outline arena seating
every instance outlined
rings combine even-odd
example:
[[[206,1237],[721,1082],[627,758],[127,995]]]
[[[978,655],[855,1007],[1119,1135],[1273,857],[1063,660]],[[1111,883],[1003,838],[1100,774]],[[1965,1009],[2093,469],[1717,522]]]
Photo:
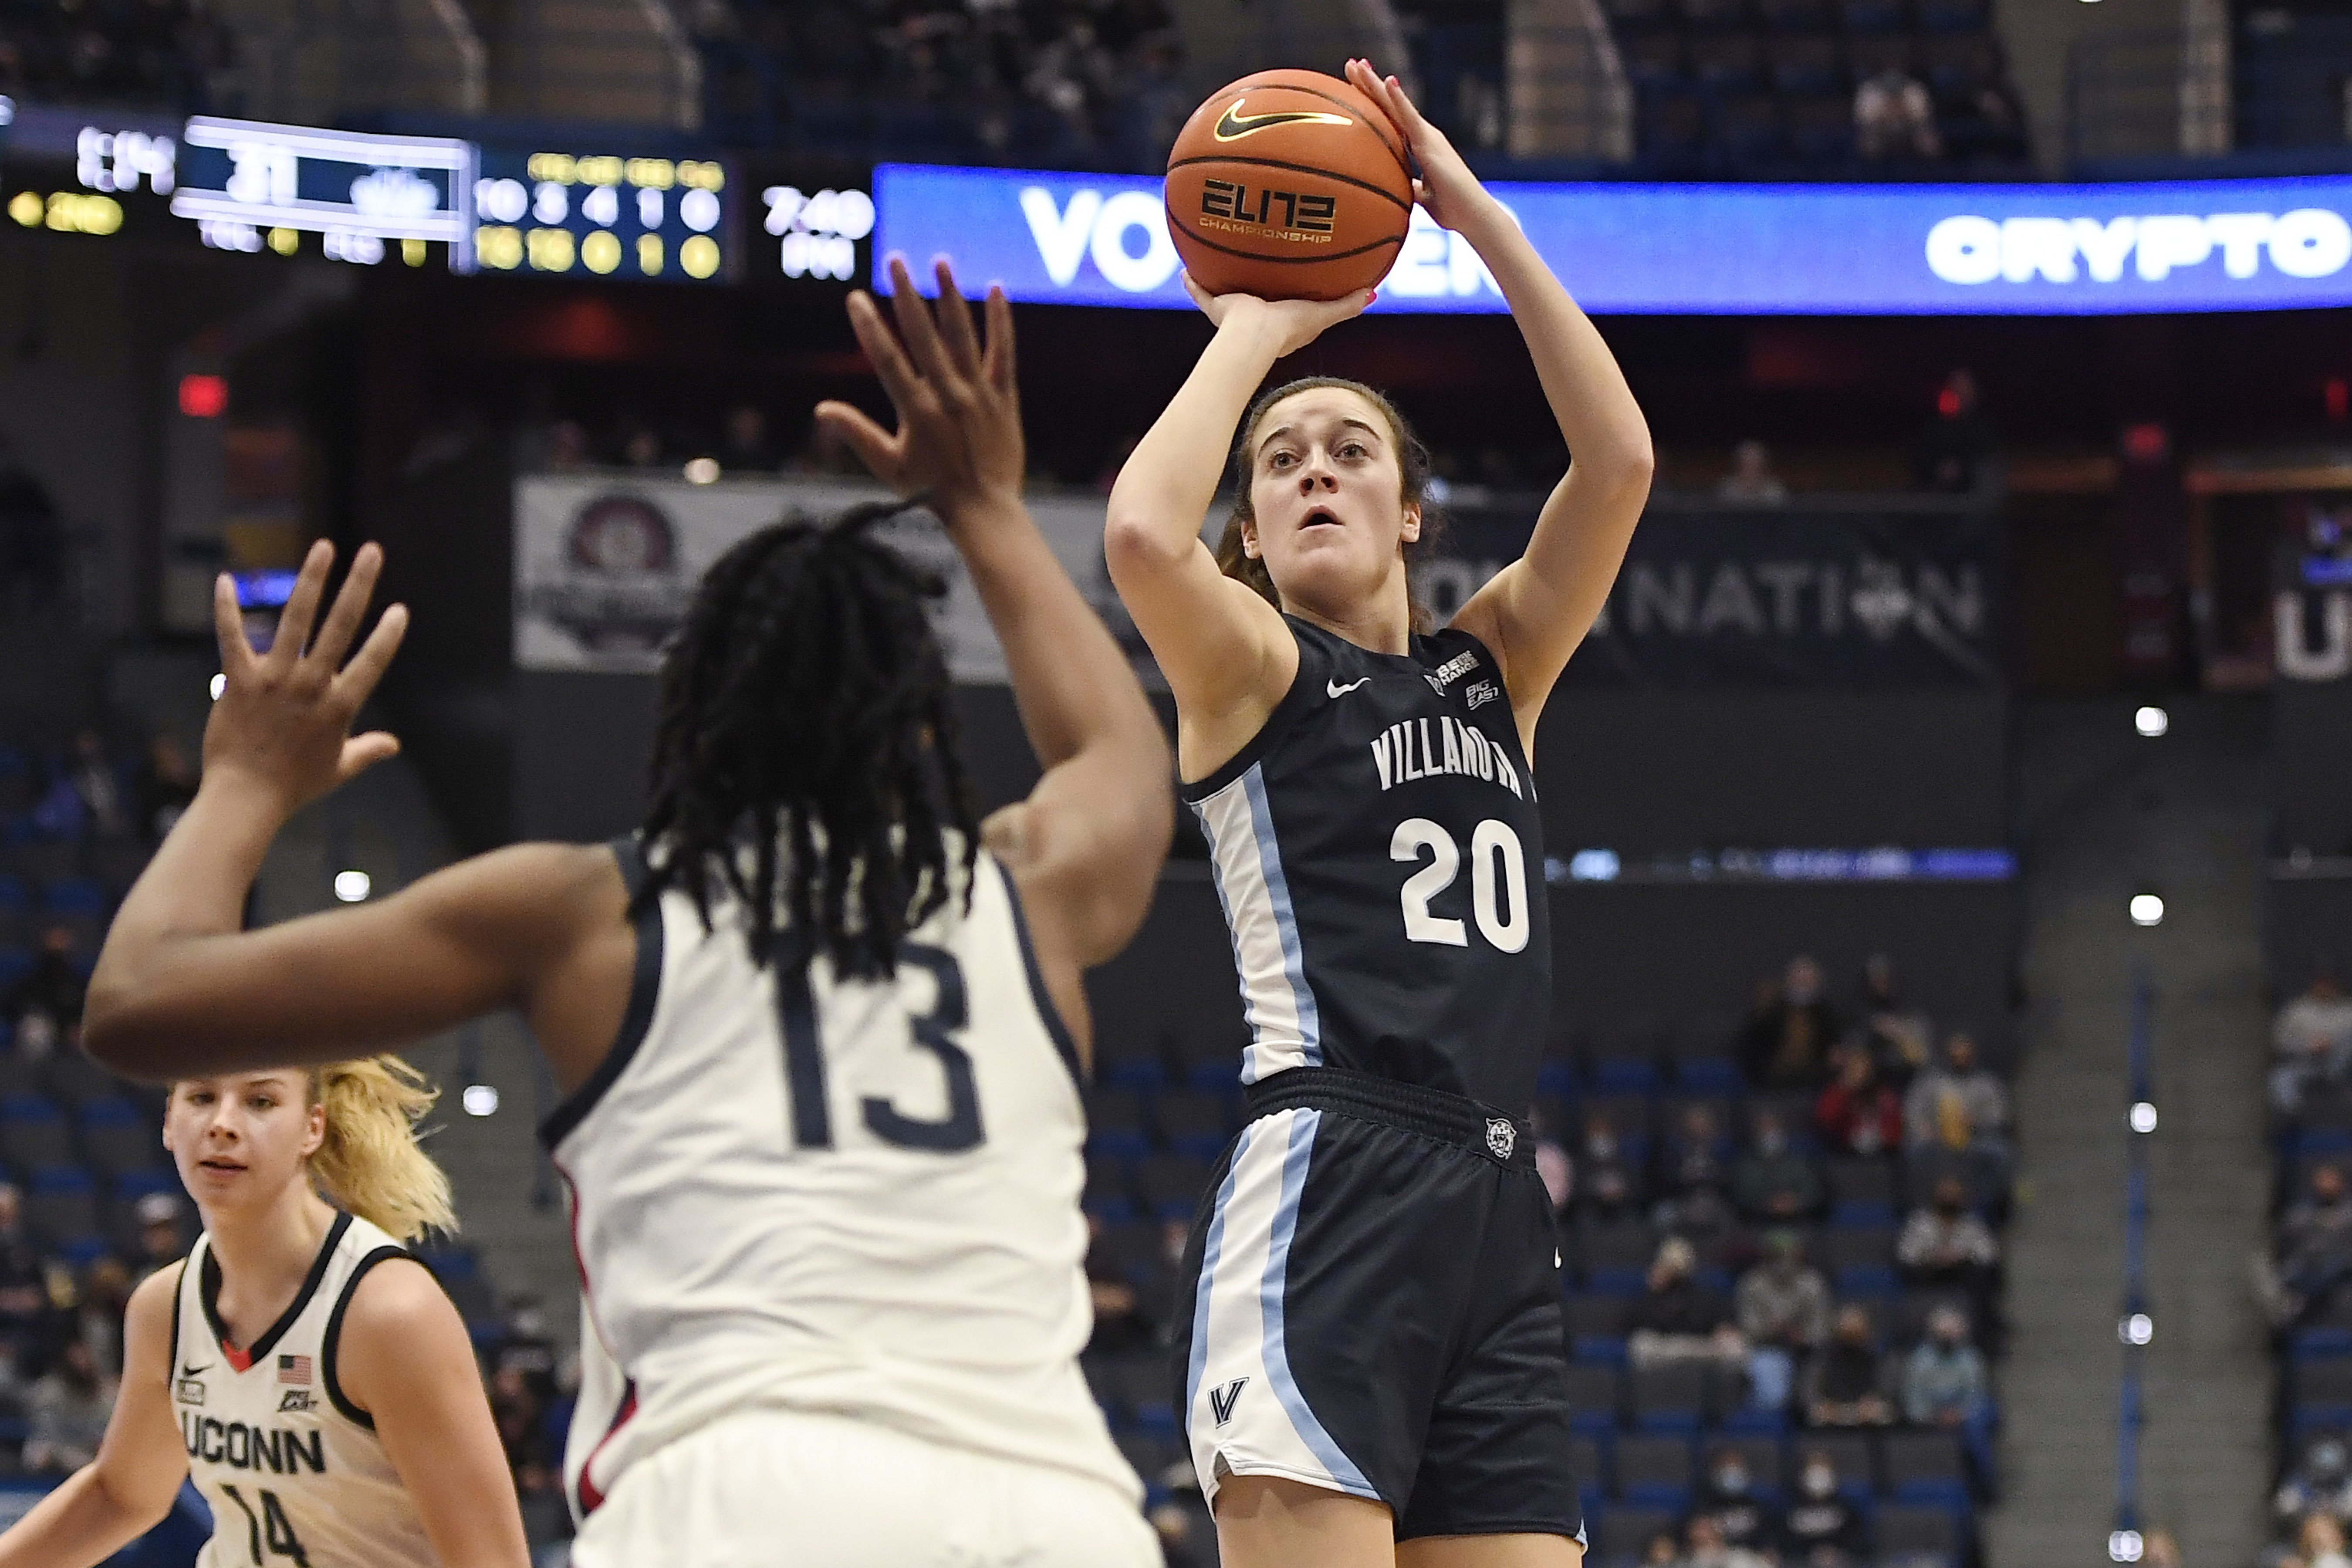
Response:
[[[0,6],[0,92],[51,103],[100,103],[115,108],[185,112],[221,107],[235,92],[233,36],[201,0],[127,0],[92,5],[62,0],[8,0]]]
[[[1657,1533],[1675,1533],[1699,1497],[1706,1468],[1727,1448],[1741,1453],[1760,1500],[1776,1508],[1790,1495],[1804,1455],[1824,1451],[1834,1460],[1843,1493],[1868,1521],[1878,1562],[1965,1563],[1976,1555],[1976,1509],[1994,1493],[1990,1440],[1997,1412],[1962,1428],[1810,1428],[1797,1409],[1759,1407],[1738,1366],[1635,1365],[1626,1331],[1666,1229],[1647,1203],[1605,1219],[1575,1204],[1562,1220],[1565,1300],[1580,1456],[1576,1468],[1593,1536],[1595,1566],[1636,1561]],[[1728,1160],[1756,1109],[1775,1108],[1823,1180],[1820,1215],[1795,1228],[1840,1305],[1862,1304],[1881,1352],[1890,1357],[1918,1342],[1929,1312],[1954,1295],[1906,1283],[1895,1263],[1896,1226],[1923,1190],[1932,1161],[1827,1156],[1811,1134],[1813,1095],[1750,1091],[1734,1053],[1735,1020],[1708,1017],[1596,1024],[1559,1043],[1543,1068],[1534,1121],[1540,1136],[1576,1147],[1574,1131],[1597,1114],[1612,1121],[1625,1163],[1659,1177],[1692,1107],[1705,1108]],[[1087,1369],[1120,1442],[1159,1499],[1181,1494],[1187,1476],[1164,1342],[1178,1251],[1223,1140],[1238,1127],[1237,1041],[1214,1037],[1106,1042],[1094,1091],[1086,1206],[1097,1236],[1089,1273],[1128,1287],[1152,1335],[1098,1336]],[[1739,1269],[1759,1255],[1760,1229],[1742,1226],[1700,1243],[1700,1282],[1728,1298]],[[2009,1198],[2004,1184],[1987,1184],[1974,1195],[1979,1212],[1997,1222]],[[1978,1341],[1988,1352],[2000,1343],[2000,1324],[1978,1321]],[[2352,1374],[2352,1328],[2343,1331],[2344,1369]],[[2342,1395],[2352,1414],[2352,1378]]]

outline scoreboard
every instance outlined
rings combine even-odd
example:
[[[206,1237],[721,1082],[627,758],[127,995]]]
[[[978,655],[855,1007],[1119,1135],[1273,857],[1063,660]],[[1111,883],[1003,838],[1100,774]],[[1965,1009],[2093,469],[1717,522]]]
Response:
[[[719,161],[551,152],[505,152],[485,147],[474,198],[478,222],[474,239],[480,267],[499,270],[650,279],[719,280],[725,272],[731,213],[726,168]]]
[[[302,232],[319,233],[325,254],[336,259],[372,264],[383,259],[387,243],[401,246],[405,260],[421,263],[429,245],[446,246],[452,270],[472,270],[474,171],[477,153],[473,144],[457,139],[372,134],[199,116],[186,121],[171,212],[195,222],[205,242],[222,249],[292,251]]]

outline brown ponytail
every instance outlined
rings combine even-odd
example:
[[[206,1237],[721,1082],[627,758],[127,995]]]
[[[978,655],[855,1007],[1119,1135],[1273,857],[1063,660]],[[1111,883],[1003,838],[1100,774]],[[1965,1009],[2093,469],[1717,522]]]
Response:
[[[1349,391],[1363,398],[1380,413],[1389,428],[1399,455],[1402,506],[1421,509],[1422,525],[1419,539],[1404,543],[1402,551],[1410,569],[1432,556],[1444,531],[1443,519],[1425,494],[1432,473],[1431,454],[1391,400],[1374,388],[1349,378],[1318,375],[1295,379],[1261,395],[1251,406],[1242,424],[1234,452],[1235,499],[1213,556],[1223,574],[1251,587],[1277,610],[1284,608],[1280,595],[1262,557],[1248,556],[1244,548],[1244,525],[1255,521],[1251,495],[1252,449],[1260,423],[1274,405],[1297,393],[1326,388]],[[1435,629],[1435,618],[1414,584],[1409,586],[1411,630],[1424,635]]]

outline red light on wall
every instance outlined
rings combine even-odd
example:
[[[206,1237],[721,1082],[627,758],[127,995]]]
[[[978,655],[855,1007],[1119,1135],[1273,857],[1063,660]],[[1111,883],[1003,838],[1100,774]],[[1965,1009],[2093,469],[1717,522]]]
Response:
[[[2168,454],[2169,446],[2168,430],[2161,425],[2150,423],[2131,426],[2124,432],[2123,446],[2126,457],[2134,461],[2151,462],[2162,460]]]
[[[228,388],[226,379],[218,374],[192,374],[182,376],[178,388],[178,408],[185,416],[197,418],[217,418],[225,413],[228,400]]]
[[[2352,389],[2343,376],[2328,377],[2324,387],[2324,395],[2326,416],[2330,421],[2340,422],[2352,416]]]
[[[1960,396],[1958,389],[1948,385],[1939,392],[1937,399],[1937,409],[1940,416],[1947,418],[1957,418],[1960,412]]]

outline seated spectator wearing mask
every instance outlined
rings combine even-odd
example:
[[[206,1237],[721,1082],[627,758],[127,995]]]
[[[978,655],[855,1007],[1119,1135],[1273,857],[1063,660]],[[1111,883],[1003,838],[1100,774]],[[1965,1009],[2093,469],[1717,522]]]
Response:
[[[1826,1454],[1816,1451],[1804,1454],[1793,1499],[1782,1515],[1780,1534],[1786,1563],[1792,1568],[1853,1568],[1863,1560],[1862,1521],[1856,1509],[1839,1493],[1836,1470]]]
[[[1759,1110],[1752,1120],[1753,1134],[1749,1152],[1734,1164],[1731,1175],[1731,1198],[1744,1219],[1755,1224],[1788,1224],[1806,1219],[1820,1210],[1824,1195],[1822,1179],[1811,1163],[1794,1151],[1780,1115],[1769,1110]]]
[[[1660,1161],[1662,1198],[1654,1212],[1653,1222],[1662,1231],[1679,1236],[1700,1246],[1711,1246],[1733,1235],[1738,1220],[1727,1194],[1720,1128],[1714,1110],[1702,1104],[1685,1108]]]
[[[30,1355],[47,1342],[53,1310],[47,1286],[44,1262],[45,1240],[22,1216],[21,1194],[13,1183],[0,1181],[0,1337],[11,1342],[20,1358]]]
[[[1691,1518],[1685,1531],[1686,1548],[1680,1568],[1771,1568],[1771,1559],[1755,1550],[1728,1543],[1717,1519],[1703,1513]]]
[[[2271,1079],[2272,1100],[2282,1115],[2297,1115],[2306,1100],[2324,1089],[2343,1089],[2352,1079],[2352,997],[2346,997],[2333,972],[2323,969],[2316,972],[2305,992],[2281,1007],[2273,1028],[2274,1063]]]
[[[22,1453],[25,1469],[37,1473],[67,1473],[93,1462],[114,1404],[115,1384],[99,1372],[87,1343],[77,1338],[64,1342],[49,1372],[35,1383],[29,1394],[30,1430]]]
[[[1995,1205],[2005,1203],[2010,1173],[2009,1101],[2004,1084],[1979,1063],[1974,1041],[1967,1034],[1955,1034],[1947,1044],[1941,1063],[1916,1079],[1905,1099],[1906,1152],[1912,1190],[1927,1190],[1944,1174],[1958,1175],[1970,1192]]]
[[[1801,1389],[1805,1420],[1817,1427],[1885,1426],[1893,1422],[1895,1411],[1887,1395],[1884,1363],[1874,1342],[1869,1316],[1860,1306],[1848,1305],[1838,1311],[1829,1344],[1808,1363]]]
[[[1686,1240],[1671,1237],[1661,1244],[1648,1276],[1647,1288],[1629,1318],[1628,1351],[1634,1366],[1644,1367],[1692,1361],[1712,1361],[1730,1367],[1744,1362],[1746,1348],[1722,1296],[1696,1279],[1696,1251]]]
[[[1640,1171],[1631,1160],[1610,1116],[1597,1110],[1587,1116],[1579,1161],[1580,1180],[1577,1182],[1575,1200],[1580,1213],[1588,1219],[1608,1222],[1639,1213],[1646,1199],[1646,1184]]]
[[[1979,1422],[1990,1410],[1990,1381],[1983,1355],[1970,1341],[1968,1317],[1957,1307],[1942,1306],[1929,1313],[1926,1335],[1906,1359],[1901,1389],[1905,1418],[1916,1426],[1957,1428]]]
[[[2274,1243],[2275,1260],[2257,1258],[2257,1285],[2274,1326],[2285,1328],[2325,1303],[2329,1294],[2352,1273],[2352,1203],[2342,1171],[2333,1163],[2319,1165],[2311,1172],[2307,1196],[2289,1206],[2278,1224]]]
[[[1751,1084],[1760,1089],[1814,1089],[1827,1078],[1830,1050],[1840,1037],[1841,1025],[1835,1009],[1824,996],[1822,970],[1812,958],[1801,955],[1790,962],[1779,988],[1763,987],[1740,1040],[1740,1060]]]
[[[1902,1107],[1893,1089],[1878,1078],[1876,1065],[1867,1051],[1848,1047],[1838,1052],[1836,1079],[1819,1096],[1814,1108],[1816,1131],[1832,1154],[1868,1157],[1888,1154],[1898,1150],[1903,1137]]]
[[[2326,1513],[2341,1524],[2352,1519],[2352,1454],[2342,1438],[2329,1435],[2312,1442],[2283,1481],[2273,1500],[2273,1515],[2281,1530],[2292,1530],[2301,1518],[2314,1512]]]
[[[17,1052],[37,1059],[76,1041],[83,1012],[88,983],[74,958],[72,931],[61,924],[44,931],[37,961],[0,999],[0,1015],[16,1029]]]
[[[1750,1475],[1746,1460],[1737,1449],[1725,1448],[1709,1456],[1696,1497],[1695,1513],[1713,1521],[1728,1549],[1769,1553],[1774,1546],[1776,1522],[1756,1495],[1757,1478]]]
[[[1957,1288],[1967,1291],[1979,1305],[1990,1295],[1999,1255],[1998,1246],[1988,1226],[1968,1208],[1965,1187],[1958,1177],[1945,1176],[1935,1184],[1928,1205],[1914,1210],[1897,1236],[1896,1258],[1899,1269],[1908,1283],[1920,1286]]]
[[[1741,1276],[1735,1291],[1736,1322],[1749,1348],[1748,1363],[1752,1404],[1759,1409],[1784,1409],[1788,1405],[1798,1362],[1820,1350],[1830,1337],[1832,1293],[1821,1273],[1804,1262],[1797,1235],[1783,1229],[1766,1237],[1764,1259]]]
[[[1932,1060],[1932,1026],[1927,1015],[1904,1004],[1893,962],[1885,953],[1874,954],[1864,963],[1859,1003],[1862,1018],[1854,1041],[1873,1052],[1883,1078],[1899,1090]]]
[[[2325,1512],[2315,1512],[2305,1517],[2297,1533],[2297,1551],[2303,1568],[2352,1568],[2352,1557],[2347,1556],[2344,1527],[2335,1519]]]

